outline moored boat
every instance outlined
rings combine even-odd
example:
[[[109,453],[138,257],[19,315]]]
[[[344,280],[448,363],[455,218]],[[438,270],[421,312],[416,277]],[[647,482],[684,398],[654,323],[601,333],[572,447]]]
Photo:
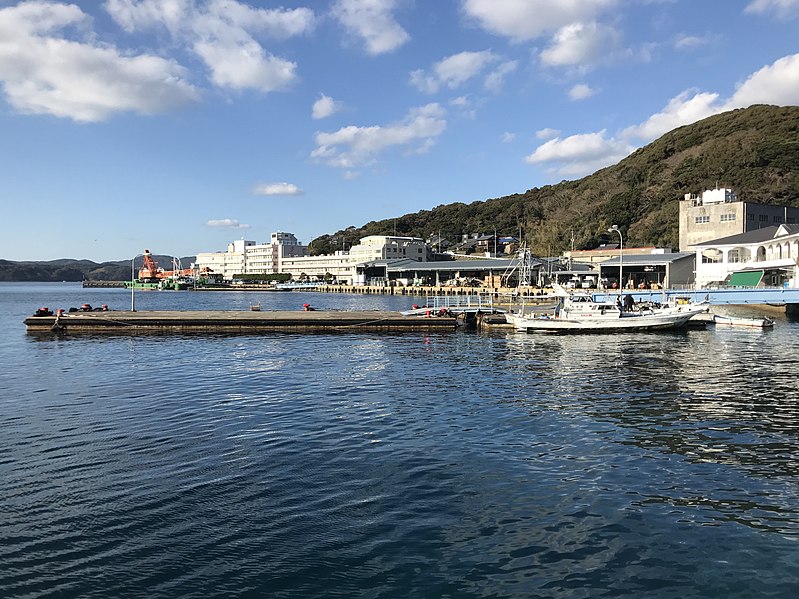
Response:
[[[726,325],[742,327],[759,328],[770,328],[774,326],[774,321],[770,318],[766,317],[758,318],[749,318],[729,316],[715,314],[713,317],[713,322],[718,325]]]
[[[620,296],[618,302],[594,299],[592,295],[585,293],[570,294],[561,288],[555,287],[560,300],[552,313],[537,313],[521,308],[506,314],[506,321],[514,326],[518,331],[535,332],[594,332],[639,331],[673,329],[684,326],[694,316],[708,310],[707,305],[694,303],[662,306],[636,307],[631,298],[623,304]]]

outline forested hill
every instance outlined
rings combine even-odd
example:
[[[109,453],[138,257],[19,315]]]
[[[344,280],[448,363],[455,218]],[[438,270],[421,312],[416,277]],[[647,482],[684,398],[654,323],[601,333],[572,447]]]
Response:
[[[59,282],[63,281],[102,280],[113,281],[130,280],[131,274],[131,264],[130,260],[99,263],[87,260],[63,259],[48,261],[10,261],[0,259],[0,281],[14,281]],[[167,270],[172,266],[172,256],[153,255],[153,259],[160,265],[166,265]],[[195,261],[195,257],[184,257],[180,259],[182,265],[188,265]],[[135,264],[136,271],[141,265],[141,258]]]
[[[465,233],[494,233],[514,236],[521,230],[536,254],[553,255],[571,247],[571,235],[573,231],[576,249],[595,248],[610,224],[618,224],[625,236],[625,242],[635,246],[657,245],[678,248],[678,201],[687,193],[698,193],[717,186],[734,188],[739,200],[750,202],[799,206],[799,107],[780,107],[759,105],[716,115],[674,130],[635,152],[620,162],[581,179],[528,190],[523,193],[466,204],[456,203],[380,221],[375,221],[314,239],[311,243],[312,253],[326,253],[335,249],[334,240],[343,240],[348,247],[367,235],[394,234],[427,238],[440,232],[445,239],[456,241]]]

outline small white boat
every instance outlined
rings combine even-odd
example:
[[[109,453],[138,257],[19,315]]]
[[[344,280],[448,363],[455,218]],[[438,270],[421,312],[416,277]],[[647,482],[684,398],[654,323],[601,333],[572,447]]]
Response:
[[[625,310],[619,302],[595,300],[590,294],[584,293],[567,294],[562,288],[556,287],[560,300],[554,311],[546,314],[534,313],[524,308],[506,314],[506,321],[514,326],[518,331],[535,332],[593,332],[638,331],[673,329],[684,326],[694,316],[708,310],[708,306],[704,304],[690,303],[671,306],[638,308],[629,305]]]
[[[715,314],[713,318],[713,322],[718,325],[726,325],[743,327],[762,328],[770,328],[774,326],[774,321],[770,318],[766,317],[758,318],[748,318],[728,316]]]

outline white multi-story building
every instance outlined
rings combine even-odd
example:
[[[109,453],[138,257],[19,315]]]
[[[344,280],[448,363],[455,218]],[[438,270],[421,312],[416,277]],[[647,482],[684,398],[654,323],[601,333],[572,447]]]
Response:
[[[293,279],[325,280],[329,278],[343,284],[353,284],[356,267],[357,263],[352,261],[349,253],[345,251],[337,251],[331,255],[306,256],[283,259],[281,272],[291,274]]]
[[[338,251],[331,255],[309,256],[307,246],[302,245],[292,233],[277,232],[272,234],[270,244],[257,244],[253,241],[241,239],[230,243],[226,252],[197,253],[196,263],[199,269],[208,268],[215,273],[221,274],[225,280],[232,280],[235,274],[258,274],[287,273],[296,279],[304,277],[314,280],[331,278],[342,283],[356,284],[356,266],[373,260],[405,258],[423,262],[427,261],[427,244],[421,238],[389,236],[366,236],[348,251]]]
[[[301,256],[307,256],[308,248],[299,242],[294,234],[283,232],[273,232],[271,236],[270,243],[254,245],[246,248],[246,274],[270,274],[283,272],[281,263],[286,259]]]
[[[374,235],[362,238],[359,244],[350,248],[350,255],[354,262],[361,263],[377,260],[405,258],[423,262],[427,262],[427,243],[421,238]]]
[[[226,252],[217,252],[197,253],[195,265],[201,271],[208,269],[216,275],[220,275],[224,280],[232,280],[234,274],[238,274],[246,272],[246,252],[247,248],[257,245],[255,241],[241,239],[228,244]]]
[[[282,261],[287,258],[297,256],[305,256],[308,252],[307,246],[301,244],[292,233],[276,232],[271,235],[270,243],[258,244],[254,241],[241,239],[230,243],[226,252],[217,252],[197,253],[196,264],[200,270],[207,268],[217,274],[221,274],[223,279],[232,280],[235,274],[269,274],[281,272]]]
[[[428,246],[424,240],[419,238],[375,235],[362,238],[359,244],[352,246],[348,252],[338,251],[331,255],[309,256],[284,260],[282,272],[293,274],[293,278],[298,279],[304,275],[311,279],[323,279],[331,277],[336,281],[346,284],[364,284],[363,278],[356,275],[357,266],[376,260],[395,259],[410,259],[422,262],[427,262]]]
[[[799,287],[799,224],[782,224],[696,244],[692,248],[696,253],[696,283],[698,287],[723,285],[732,286],[785,286],[793,288]]]

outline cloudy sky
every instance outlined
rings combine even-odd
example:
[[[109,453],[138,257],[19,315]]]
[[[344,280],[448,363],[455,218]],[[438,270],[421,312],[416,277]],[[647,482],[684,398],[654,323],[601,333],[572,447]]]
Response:
[[[158,254],[186,255],[224,249],[234,238],[268,241],[271,231],[293,231],[305,244],[318,235],[448,203],[483,200],[583,176],[618,161],[669,130],[719,112],[758,103],[799,105],[799,0],[327,0],[278,2],[233,0],[0,0],[0,258],[9,260],[83,258],[98,261],[128,259],[147,248]]]

